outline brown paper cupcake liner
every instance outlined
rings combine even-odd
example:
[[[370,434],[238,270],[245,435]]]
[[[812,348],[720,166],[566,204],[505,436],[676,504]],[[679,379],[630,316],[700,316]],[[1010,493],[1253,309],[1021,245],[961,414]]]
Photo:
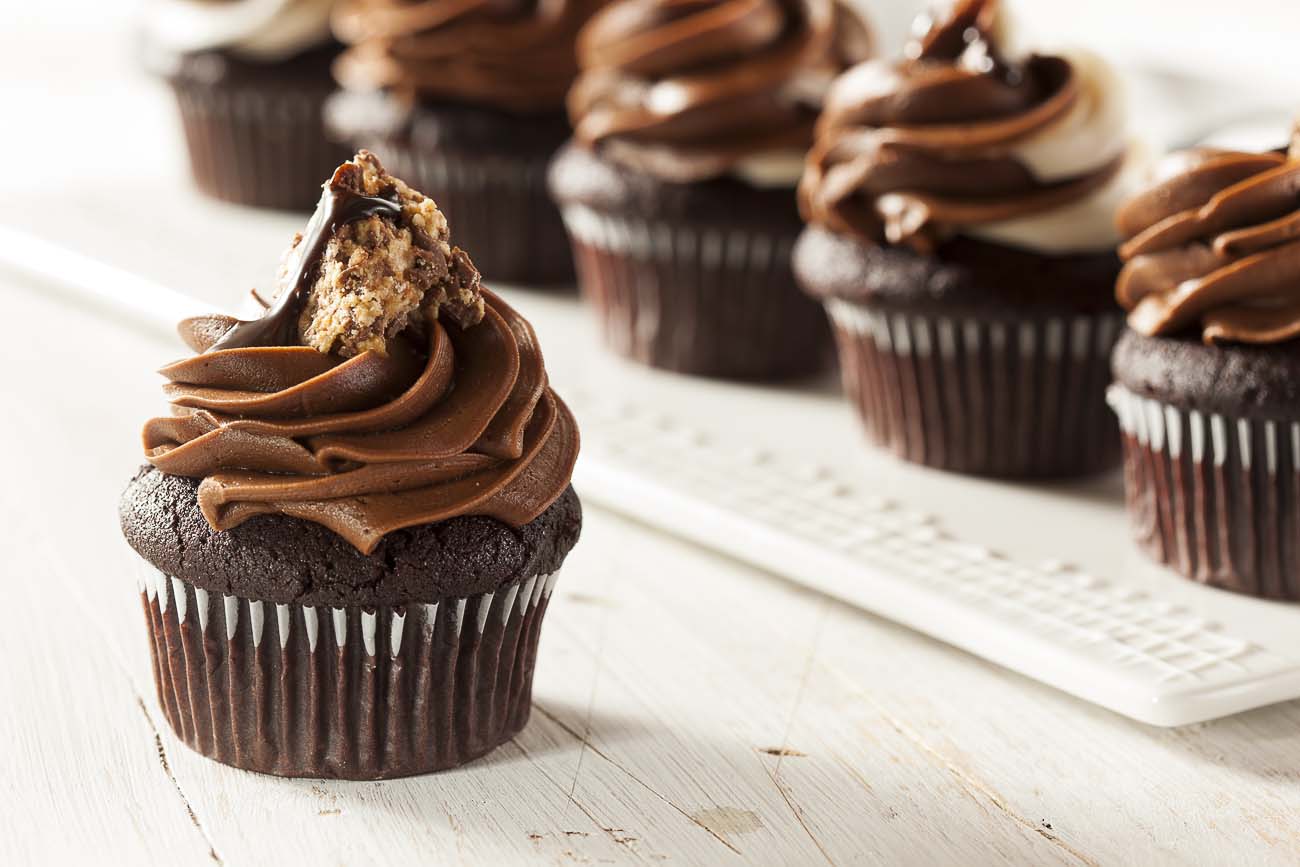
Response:
[[[172,86],[177,98],[194,178],[202,192],[222,200],[259,207],[310,211],[319,200],[321,184],[351,153],[325,136],[321,110],[327,91],[284,87],[248,88],[176,81]]]
[[[448,769],[485,754],[520,731],[528,720],[540,624],[558,573],[532,577],[491,593],[395,608],[334,607],[279,604],[210,593],[145,566],[142,575],[141,597],[149,629],[155,682],[163,712],[177,736],[197,753],[236,767],[280,776],[355,779],[393,778]]]
[[[426,150],[400,139],[369,139],[363,145],[375,152],[391,172],[434,199],[449,219],[456,244],[470,252],[478,269],[491,281],[538,285],[571,285],[574,275],[573,262],[558,210],[547,193],[546,174],[551,154],[523,155],[476,154],[462,151]]]
[[[690,374],[745,379],[778,379],[811,374],[828,367],[830,339],[824,312],[797,288],[789,263],[796,234],[768,234],[720,225],[678,225],[602,213],[583,205],[571,204],[564,208],[564,221],[570,236],[584,294],[597,313],[607,343],[618,353],[648,365]]]
[[[1138,543],[1152,558],[1201,583],[1259,597],[1300,601],[1300,422],[1232,417],[1182,408],[1134,393],[1116,384],[1107,393],[1123,432],[1125,491],[1131,527]]]
[[[1088,475],[1116,466],[1120,457],[1118,426],[1105,404],[1105,389],[1110,380],[1109,357],[1122,325],[1121,315],[1044,316],[1019,320],[907,312],[835,299],[826,302],[839,349],[845,391],[857,407],[872,441],[909,461],[951,471],[1000,477],[1049,478]]]

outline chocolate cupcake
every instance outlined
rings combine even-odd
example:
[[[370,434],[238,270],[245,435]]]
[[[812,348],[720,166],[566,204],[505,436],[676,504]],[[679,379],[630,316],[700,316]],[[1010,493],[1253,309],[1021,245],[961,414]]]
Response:
[[[998,48],[998,8],[995,0],[961,0],[945,15],[923,17],[902,61],[865,63],[847,72],[833,84],[800,188],[801,203],[808,225],[795,250],[795,273],[806,290],[826,305],[835,329],[846,392],[859,410],[872,440],[910,461],[959,472],[1008,477],[1066,477],[1107,470],[1119,461],[1119,432],[1104,403],[1109,354],[1122,323],[1111,292],[1119,267],[1111,215],[1129,186],[1134,163],[1124,131],[1124,112],[1114,79],[1100,60],[1082,52],[1009,58]]]
[[[335,66],[337,78],[346,90],[332,99],[326,112],[331,130],[345,141],[380,152],[398,174],[408,178],[457,218],[457,234],[489,279],[522,284],[568,284],[573,278],[573,265],[557,212],[545,189],[546,166],[570,132],[563,99],[577,72],[573,45],[578,30],[604,0],[563,0],[542,4],[455,3],[450,0],[343,0],[334,18],[335,32],[351,46]]]
[[[177,100],[194,180],[204,193],[225,201],[268,208],[309,210],[319,195],[319,180],[349,156],[348,151],[330,142],[323,131],[322,105],[333,89],[330,68],[339,48],[329,34],[328,21],[333,0],[154,0],[144,20],[145,47],[149,65],[169,83]]]
[[[482,755],[520,731],[527,720],[540,626],[559,568],[581,531],[581,506],[569,483],[579,441],[572,415],[550,388],[533,329],[505,302],[481,286],[470,257],[449,243],[447,223],[433,202],[387,174],[375,158],[364,151],[335,172],[310,223],[286,256],[280,295],[259,320],[239,321],[216,315],[182,322],[181,333],[196,354],[162,368],[173,414],[148,421],[143,432],[147,465],[129,484],[119,506],[123,534],[142,559],[142,591],[160,705],[177,736],[198,752],[236,767],[287,776],[375,779],[443,770]]]
[[[1123,428],[1127,501],[1135,536],[1145,552],[1191,579],[1230,590],[1270,598],[1300,600],[1300,340],[1300,160],[1281,152],[1251,153],[1204,148],[1173,154],[1162,163],[1151,186],[1130,200],[1118,213],[1118,225],[1127,239],[1120,249],[1125,263],[1117,285],[1118,301],[1129,311],[1127,330],[1115,350],[1110,398]]]
[[[568,98],[576,137],[553,163],[550,187],[562,210],[578,264],[580,286],[598,314],[608,343],[622,354],[654,366],[700,375],[768,379],[808,374],[826,366],[830,337],[823,312],[799,293],[790,270],[790,252],[800,227],[794,191],[825,86],[838,71],[870,53],[866,25],[837,0],[766,0],[712,3],[659,0],[618,0],[594,17],[579,37],[580,76]]]

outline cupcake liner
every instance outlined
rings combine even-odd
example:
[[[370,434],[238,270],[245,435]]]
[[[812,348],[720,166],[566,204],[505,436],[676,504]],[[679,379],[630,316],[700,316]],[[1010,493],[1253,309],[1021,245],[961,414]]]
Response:
[[[164,715],[179,738],[198,753],[236,767],[280,776],[367,779],[400,777],[452,768],[488,752],[520,731],[528,720],[540,624],[558,573],[534,576],[491,593],[395,608],[337,607],[279,604],[208,592],[144,566],[140,593],[149,629],[155,682]]]
[[[1105,388],[1110,380],[1109,356],[1123,323],[1120,314],[1052,316],[1018,320],[898,311],[833,298],[826,303],[838,344],[845,391],[859,410],[871,439],[906,460],[946,470],[999,477],[1045,478],[1087,475],[1118,465],[1120,456],[1118,426],[1105,404]]]
[[[1107,393],[1123,433],[1126,500],[1134,537],[1149,556],[1198,582],[1259,597],[1300,601],[1300,422],[1237,417],[1182,408],[1134,393],[1116,384]]]
[[[597,312],[607,343],[617,352],[645,364],[686,373],[734,378],[765,379],[807,375],[827,367],[830,340],[824,313],[796,287],[789,260],[797,234],[765,233],[737,226],[673,224],[600,212],[583,205],[569,204],[563,212],[580,275],[582,291]]]
[[[172,85],[177,99],[195,181],[202,191],[216,198],[240,204],[279,209],[311,210],[319,199],[321,183],[351,154],[325,136],[321,110],[327,91],[277,86],[261,88],[226,86],[175,80]]]
[[[509,156],[449,150],[426,150],[401,139],[370,139],[363,145],[377,154],[391,172],[432,198],[447,215],[456,245],[470,252],[477,267],[488,279],[508,283],[535,284],[571,284],[575,272],[558,211],[546,191],[546,172],[551,153]]]

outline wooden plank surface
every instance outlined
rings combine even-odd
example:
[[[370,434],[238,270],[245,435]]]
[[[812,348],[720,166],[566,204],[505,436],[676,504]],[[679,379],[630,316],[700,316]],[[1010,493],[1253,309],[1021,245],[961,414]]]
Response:
[[[549,612],[538,669],[533,720],[520,736],[484,761],[432,778],[364,784],[282,780],[234,771],[194,756],[168,732],[153,696],[130,555],[118,537],[114,498],[137,461],[139,422],[163,405],[152,370],[178,350],[153,336],[113,325],[49,291],[0,274],[0,303],[16,324],[0,347],[6,414],[0,437],[8,472],[0,496],[4,575],[12,613],[0,636],[0,767],[0,859],[20,863],[112,856],[112,861],[239,864],[402,863],[956,864],[1293,863],[1300,857],[1300,705],[1286,705],[1191,729],[1163,731],[1142,727],[733,562],[592,508]]]
[[[132,560],[116,529],[115,497],[138,461],[140,423],[165,405],[151,371],[179,351],[151,335],[108,324],[45,287],[0,271],[0,305],[6,324],[0,344],[0,577],[9,608],[0,633],[0,864],[97,863],[224,864],[747,864],[1294,864],[1300,854],[1300,702],[1167,732],[1142,727],[744,566],[589,507],[584,539],[567,564],[544,628],[532,720],[525,732],[485,760],[451,773],[416,780],[348,784],[282,780],[235,771],[194,756],[170,734],[154,699]],[[124,226],[114,222],[126,190],[182,177],[176,137],[160,87],[143,83],[129,51],[129,5],[56,0],[26,5],[0,29],[0,97],[25,129],[40,129],[39,164],[4,173],[0,196],[20,220],[120,265],[147,262],[151,273],[177,287],[225,293],[244,271],[240,255],[272,262],[282,240],[266,235],[264,250],[208,251],[202,224],[193,225],[190,249],[161,248],[151,227],[170,220],[169,199],[156,196]],[[133,138],[104,152],[84,132],[127,130]],[[75,186],[79,210],[69,210],[50,194]],[[221,213],[223,207],[189,200],[189,208]]]

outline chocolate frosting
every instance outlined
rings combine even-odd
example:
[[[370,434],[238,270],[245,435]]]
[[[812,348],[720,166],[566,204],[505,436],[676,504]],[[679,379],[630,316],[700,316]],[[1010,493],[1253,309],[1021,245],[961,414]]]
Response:
[[[370,351],[346,360],[302,346],[252,346],[210,351],[213,339],[236,323],[228,317],[207,317],[183,322],[182,335],[198,354],[162,368],[175,416],[151,419],[144,428],[145,457],[163,472],[202,478],[197,494],[203,514],[215,530],[229,529],[258,514],[277,513],[323,524],[366,554],[390,531],[460,515],[486,515],[519,527],[539,516],[568,486],[580,441],[570,411],[548,386],[542,355],[531,326],[500,298],[485,289],[486,313],[483,322],[468,328],[430,318],[421,343],[412,328],[390,342],[388,355]]]
[[[870,39],[865,24],[836,0],[619,0],[598,13],[578,36],[578,56],[582,72],[569,95],[568,105],[577,140],[624,164],[675,181],[692,181],[722,175],[749,157],[793,150],[801,154],[811,142],[813,120],[831,76],[870,53]]]
[[[420,98],[489,106],[518,114],[538,114],[562,110],[565,95],[577,72],[573,45],[579,29],[605,0],[401,0],[346,0],[338,5],[332,22],[337,36],[352,47],[337,60],[335,75],[345,87],[360,90],[385,88]]]
[[[1116,287],[1118,301],[1129,311],[1129,326],[1146,336],[1173,335],[1199,328],[1204,342],[1277,343],[1300,337],[1300,163],[1293,144],[1292,152],[1251,153],[1200,147],[1171,155],[1161,164],[1152,185],[1128,201],[1117,214],[1117,225],[1127,240],[1119,249],[1125,264]]]
[[[1016,146],[1040,136],[1066,119],[1080,97],[1080,80],[1074,65],[1063,57],[1034,55],[1014,63],[1001,55],[997,41],[998,0],[958,0],[944,17],[921,16],[903,60],[863,63],[841,76],[831,88],[800,188],[801,208],[807,221],[874,243],[905,245],[928,255],[943,239],[965,228],[1050,211],[1082,200],[1115,176],[1123,154],[1104,155],[1098,165],[1071,177],[1043,179],[1016,152]]]

